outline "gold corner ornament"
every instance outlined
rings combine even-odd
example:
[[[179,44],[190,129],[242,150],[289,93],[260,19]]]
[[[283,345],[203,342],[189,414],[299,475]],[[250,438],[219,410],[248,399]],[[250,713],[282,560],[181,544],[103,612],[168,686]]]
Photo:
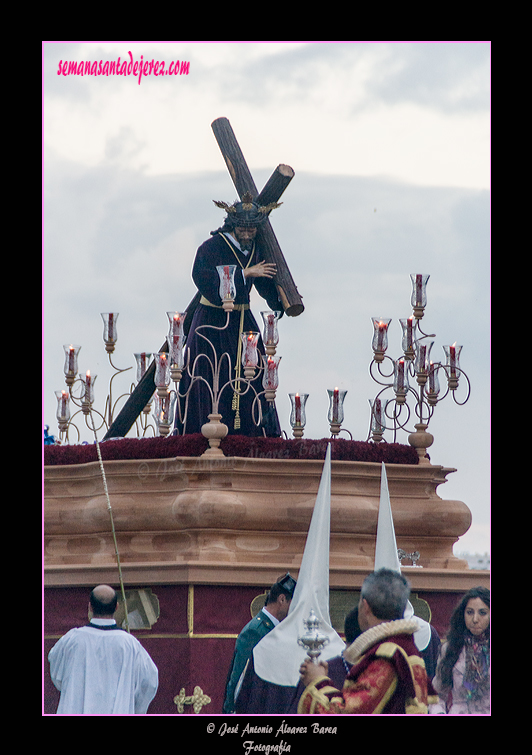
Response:
[[[211,698],[205,694],[200,686],[195,686],[193,694],[189,696],[186,695],[185,688],[182,688],[177,696],[175,696],[173,700],[177,707],[179,713],[184,713],[184,705],[193,705],[194,713],[199,713],[203,707],[207,705],[211,702]]]

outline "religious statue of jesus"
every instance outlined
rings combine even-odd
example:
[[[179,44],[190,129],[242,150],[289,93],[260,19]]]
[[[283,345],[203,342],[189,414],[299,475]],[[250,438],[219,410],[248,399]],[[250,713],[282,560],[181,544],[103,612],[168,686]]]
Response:
[[[259,328],[250,308],[250,293],[253,286],[266,301],[270,309],[283,315],[283,308],[274,280],[276,264],[265,262],[256,239],[258,227],[265,222],[270,211],[280,205],[275,202],[265,206],[260,205],[246,193],[241,200],[231,205],[215,201],[216,205],[226,211],[225,221],[197,250],[192,272],[192,277],[201,297],[194,313],[187,339],[189,370],[184,369],[179,388],[181,415],[176,421],[176,432],[180,434],[200,433],[212,410],[212,396],[204,380],[193,380],[194,375],[200,375],[212,386],[212,369],[208,360],[213,358],[212,349],[205,339],[209,339],[219,360],[225,352],[231,359],[222,359],[219,380],[220,393],[218,411],[231,434],[276,437],[281,435],[280,425],[274,403],[260,396],[260,413],[256,401],[253,413],[252,406],[257,394],[263,393],[260,370],[249,386],[244,380],[233,383],[240,375],[239,364],[239,347],[242,333],[259,332]],[[236,264],[234,310],[228,313],[223,310],[219,291],[220,279],[216,267]],[[266,352],[260,335],[257,348],[260,356]]]

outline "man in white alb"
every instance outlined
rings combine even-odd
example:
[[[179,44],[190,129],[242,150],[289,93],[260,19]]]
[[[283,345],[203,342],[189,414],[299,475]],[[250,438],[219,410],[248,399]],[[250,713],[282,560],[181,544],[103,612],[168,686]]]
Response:
[[[61,694],[57,714],[121,715],[136,714],[145,714],[158,689],[158,671],[150,656],[135,637],[118,627],[113,617],[117,604],[117,594],[111,586],[99,585],[90,594],[90,606],[93,615],[89,625],[69,630],[54,646],[48,656],[52,681]]]

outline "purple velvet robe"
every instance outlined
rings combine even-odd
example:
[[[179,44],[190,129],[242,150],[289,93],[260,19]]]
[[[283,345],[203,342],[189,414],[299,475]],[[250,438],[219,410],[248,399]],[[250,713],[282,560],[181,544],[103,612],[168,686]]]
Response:
[[[205,336],[212,342],[218,359],[226,352],[230,355],[232,366],[230,374],[227,358],[222,359],[219,386],[224,386],[230,378],[234,380],[242,311],[236,308],[229,315],[229,324],[225,329],[201,328],[207,325],[224,328],[228,315],[223,311],[219,294],[219,278],[216,267],[220,265],[237,265],[235,276],[236,294],[235,305],[249,305],[250,292],[253,285],[266,301],[269,309],[283,311],[273,279],[252,277],[245,279],[242,270],[263,260],[257,247],[246,256],[220,232],[201,244],[197,252],[192,273],[193,280],[202,296],[211,305],[199,303],[194,314],[186,344],[190,353],[190,370],[196,358],[195,375],[201,375],[212,386],[212,369],[206,357],[214,361],[213,349],[201,334]],[[230,434],[277,437],[281,434],[279,422],[274,403],[266,402],[263,396],[260,400],[263,416],[262,427],[252,420],[252,404],[256,394],[262,392],[262,374],[256,370],[257,377],[252,381],[253,387],[240,395],[239,404],[240,427],[235,427],[235,409],[233,405],[234,388],[228,384],[221,392],[218,410],[222,417],[221,421],[228,426]],[[194,382],[187,402],[181,399],[181,411],[186,413],[183,423],[176,419],[176,428],[179,434],[201,433],[201,426],[207,422],[212,409],[211,392],[202,380]],[[261,332],[250,309],[243,310],[242,332]],[[190,387],[191,379],[184,371],[179,392],[183,393]],[[266,353],[260,336],[258,350],[260,355]],[[255,406],[255,420],[259,421],[259,412]]]

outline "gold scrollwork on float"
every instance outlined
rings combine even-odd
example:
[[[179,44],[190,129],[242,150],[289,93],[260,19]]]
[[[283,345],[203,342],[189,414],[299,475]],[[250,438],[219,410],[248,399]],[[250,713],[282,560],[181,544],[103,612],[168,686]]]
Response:
[[[211,698],[203,692],[200,686],[195,686],[193,694],[189,696],[186,695],[185,688],[182,688],[177,696],[175,696],[173,700],[177,707],[178,713],[184,713],[185,706],[192,706],[195,714],[200,713],[201,709],[211,702]]]

